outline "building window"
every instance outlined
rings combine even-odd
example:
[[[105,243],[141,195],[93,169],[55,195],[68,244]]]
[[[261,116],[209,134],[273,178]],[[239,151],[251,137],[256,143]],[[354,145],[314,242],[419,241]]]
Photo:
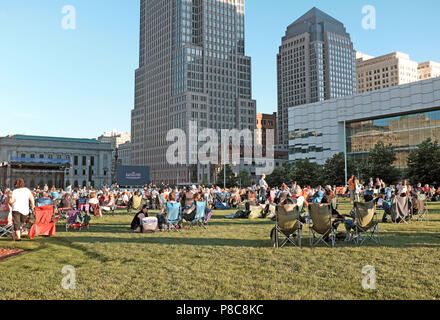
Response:
[[[94,156],[91,156],[90,162],[91,166],[94,166]]]
[[[82,159],[82,165],[85,166],[86,166],[86,156],[83,156]]]
[[[31,154],[30,157],[30,158],[34,159],[35,158],[35,154]]]
[[[25,154],[21,154],[21,158],[26,158],[26,155]]]
[[[77,166],[78,164],[78,156],[74,156],[74,165]]]
[[[40,159],[43,159],[44,157],[43,153],[42,155],[41,153],[39,156]]]

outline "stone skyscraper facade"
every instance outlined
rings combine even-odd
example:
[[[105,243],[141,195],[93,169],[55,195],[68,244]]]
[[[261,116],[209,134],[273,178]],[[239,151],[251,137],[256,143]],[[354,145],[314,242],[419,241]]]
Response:
[[[277,56],[278,86],[278,116],[277,120],[278,144],[283,149],[289,149],[288,110],[291,107],[356,94],[356,53],[353,47],[350,37],[342,23],[316,8],[313,8],[289,26],[288,26]]]
[[[199,131],[209,127],[219,132],[222,129],[256,129],[256,102],[252,99],[251,80],[251,59],[245,55],[245,4],[243,0],[141,0],[139,68],[135,72],[135,106],[132,112],[132,165],[150,165],[152,182],[173,184],[194,183],[205,181],[212,183],[215,175],[211,166],[207,165],[194,164],[194,150],[187,150],[188,165],[171,165],[167,162],[166,153],[171,142],[167,141],[167,133],[173,129],[183,129],[189,137],[189,121],[197,121]]]

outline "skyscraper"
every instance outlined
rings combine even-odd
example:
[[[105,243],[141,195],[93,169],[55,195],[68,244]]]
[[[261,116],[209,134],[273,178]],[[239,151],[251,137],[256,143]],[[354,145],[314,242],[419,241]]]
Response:
[[[289,26],[288,26],[277,56],[278,82],[278,116],[277,121],[278,145],[286,150],[289,146],[288,131],[288,108],[291,107],[354,94],[356,93],[356,53],[353,47],[350,37],[342,23],[316,8],[313,8],[305,14]]]
[[[182,166],[172,166],[167,163],[166,152],[171,143],[166,141],[168,130],[179,128],[188,133],[190,121],[197,121],[199,131],[204,128],[220,129],[255,129],[256,102],[252,100],[251,83],[251,59],[245,55],[244,18],[244,0],[141,0],[139,67],[136,71],[135,82],[135,106],[132,112],[132,165],[150,165],[152,181],[156,183],[186,183],[208,181],[212,183],[213,172],[209,166],[192,165]]]

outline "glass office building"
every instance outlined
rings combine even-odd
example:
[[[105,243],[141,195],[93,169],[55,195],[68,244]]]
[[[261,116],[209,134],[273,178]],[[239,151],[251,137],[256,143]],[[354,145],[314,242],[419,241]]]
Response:
[[[381,141],[387,145],[391,144],[395,148],[397,159],[395,165],[403,169],[407,164],[407,159],[409,152],[424,141],[429,138],[440,141],[440,109],[433,111],[423,112],[392,117],[387,117],[371,120],[348,123],[346,127],[347,137],[347,153],[355,160],[360,160],[364,158],[369,151],[373,149],[376,144]]]
[[[407,158],[410,151],[414,149],[428,138],[440,142],[440,77],[417,82],[371,91],[360,94],[289,108],[289,160],[308,159],[321,165],[325,164],[326,160],[338,153],[346,151],[348,156],[356,160],[364,159],[380,140],[386,145],[391,144],[395,149],[397,157],[395,165],[400,168],[407,168]]]

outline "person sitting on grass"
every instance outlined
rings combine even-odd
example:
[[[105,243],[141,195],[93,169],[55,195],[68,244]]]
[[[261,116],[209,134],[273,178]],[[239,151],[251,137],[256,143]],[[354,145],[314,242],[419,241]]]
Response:
[[[99,201],[98,199],[95,191],[94,191],[90,193],[90,198],[88,202],[90,206],[90,212],[97,216],[99,215],[100,218],[104,217],[102,215],[101,209],[100,211]]]
[[[133,219],[131,225],[131,229],[136,233],[141,233],[143,232],[142,223],[143,219],[147,217],[148,217],[148,205],[143,205],[142,209],[137,213],[136,214]]]

